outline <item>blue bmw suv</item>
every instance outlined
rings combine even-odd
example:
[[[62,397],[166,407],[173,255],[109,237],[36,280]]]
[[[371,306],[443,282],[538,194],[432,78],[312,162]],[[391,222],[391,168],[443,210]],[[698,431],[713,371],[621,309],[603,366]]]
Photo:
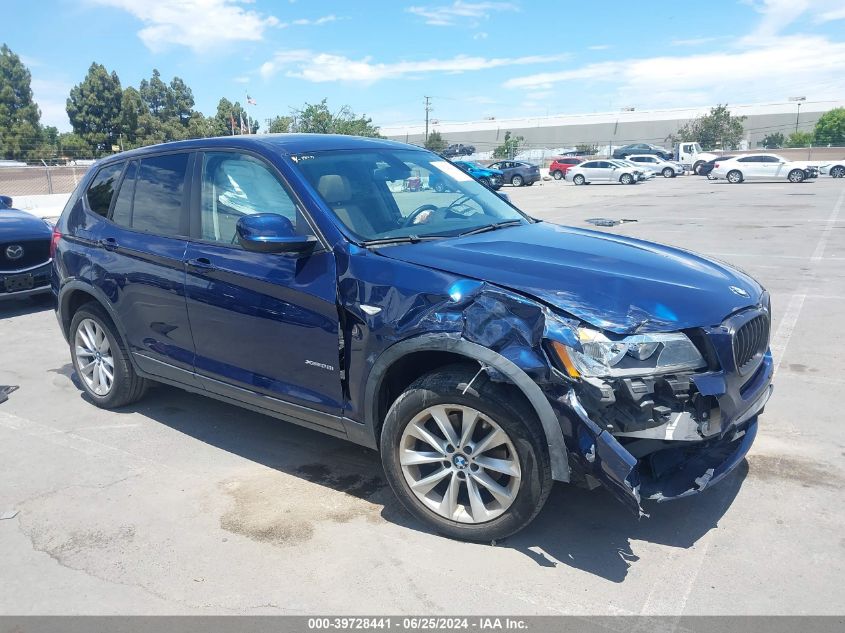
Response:
[[[483,541],[505,537],[526,526],[539,513],[555,481],[605,488],[638,515],[643,503],[689,496],[714,485],[743,460],[755,437],[759,416],[771,393],[770,305],[768,293],[745,273],[686,251],[605,233],[561,226],[532,219],[437,154],[393,141],[326,135],[266,135],[194,140],[149,147],[111,156],[97,164],[72,195],[52,236],[52,286],[60,325],[83,390],[96,406],[115,409],[140,399],[151,382],[161,382],[232,403],[379,450],[389,484],[410,512],[431,528],[455,538]],[[446,180],[449,191],[436,191],[429,183]]]

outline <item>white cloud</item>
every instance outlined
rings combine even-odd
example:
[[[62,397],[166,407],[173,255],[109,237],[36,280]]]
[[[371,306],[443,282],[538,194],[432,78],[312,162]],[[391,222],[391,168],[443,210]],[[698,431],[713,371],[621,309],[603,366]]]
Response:
[[[701,37],[685,39],[675,39],[671,41],[671,46],[690,47],[699,46],[705,44],[712,43],[721,39],[725,39],[722,37],[717,37]]]
[[[807,36],[797,35],[778,38],[743,50],[725,50],[685,56],[663,56],[647,58],[634,58],[596,63],[561,71],[538,73],[506,80],[504,87],[539,91],[549,84],[583,81],[610,84],[620,101],[646,106],[675,105],[679,103],[774,99],[782,100],[791,94],[807,94],[819,99],[841,95],[845,82],[841,69],[845,64],[845,43],[833,42],[821,36]]]
[[[186,46],[197,52],[204,52],[228,42],[261,40],[265,29],[279,24],[278,19],[244,7],[236,0],[88,0],[94,4],[121,9],[131,14],[145,25],[137,34],[150,51],[157,52],[175,45]]]
[[[410,6],[406,11],[424,19],[426,24],[438,26],[454,26],[468,21],[475,22],[481,19],[487,19],[492,12],[519,11],[518,5],[513,2],[494,2],[490,1],[474,2],[466,2],[462,0],[456,0],[450,5]]]
[[[587,47],[589,51],[590,50],[596,51],[601,50],[605,50],[610,48],[610,45],[606,44],[600,44],[598,45],[592,45]]]
[[[487,39],[488,37],[488,33],[484,32],[477,32],[472,36],[473,40],[480,40]]]
[[[461,55],[446,59],[432,59],[420,61],[404,61],[389,63],[373,62],[371,57],[356,60],[340,55],[316,52],[309,50],[289,50],[278,52],[275,56],[260,67],[259,72],[266,79],[281,71],[285,72],[286,76],[298,78],[317,83],[339,81],[367,84],[371,84],[381,80],[413,77],[433,73],[448,73],[452,74],[510,66],[525,65],[544,65],[553,61],[563,61],[568,55],[541,55],[510,58],[490,58]]]
[[[287,28],[290,26],[319,26],[344,19],[333,14],[329,14],[315,19],[306,19],[308,18],[297,19],[290,22],[280,22],[277,26],[280,28]]]

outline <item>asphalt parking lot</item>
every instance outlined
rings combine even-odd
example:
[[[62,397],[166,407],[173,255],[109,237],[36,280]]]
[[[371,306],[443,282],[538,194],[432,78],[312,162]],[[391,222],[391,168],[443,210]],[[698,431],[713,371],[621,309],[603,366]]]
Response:
[[[0,521],[0,612],[7,614],[126,614],[193,613],[254,614],[841,614],[845,609],[841,582],[845,572],[845,426],[842,421],[845,274],[845,181],[826,178],[803,184],[774,183],[731,185],[690,176],[641,184],[576,186],[555,181],[505,191],[525,210],[545,220],[585,227],[588,217],[637,220],[602,230],[681,246],[735,264],[758,278],[772,292],[774,313],[772,348],[776,358],[775,390],[748,461],[720,485],[696,497],[646,508],[651,518],[637,520],[607,494],[557,486],[541,516],[527,530],[494,546],[450,541],[427,532],[404,512],[384,482],[377,454],[336,439],[168,387],[155,388],[141,403],[113,413],[88,405],[72,382],[69,353],[47,302],[0,304],[0,384],[21,386],[0,409],[0,515],[15,515]]]

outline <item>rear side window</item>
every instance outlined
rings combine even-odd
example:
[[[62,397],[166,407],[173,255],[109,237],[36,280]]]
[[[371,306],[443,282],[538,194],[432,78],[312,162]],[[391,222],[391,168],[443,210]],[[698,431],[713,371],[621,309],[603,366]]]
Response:
[[[189,155],[185,152],[142,159],[135,187],[131,218],[132,229],[168,236],[188,235],[188,212],[184,203],[185,191],[185,180]]]
[[[95,213],[103,217],[107,216],[117,182],[123,169],[124,164],[123,162],[107,166],[102,168],[95,177],[89,186],[86,192],[86,198],[89,208]]]
[[[127,168],[114,205],[111,218],[113,222],[122,226],[131,226],[131,219],[132,205],[138,168],[138,162],[132,161]]]

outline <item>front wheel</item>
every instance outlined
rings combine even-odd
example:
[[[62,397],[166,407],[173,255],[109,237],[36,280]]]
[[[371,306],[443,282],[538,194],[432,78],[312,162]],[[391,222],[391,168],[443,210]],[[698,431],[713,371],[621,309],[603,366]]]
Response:
[[[491,182],[488,178],[484,177],[481,177],[478,179],[481,184],[488,188],[491,188]]]
[[[425,524],[448,537],[481,542],[502,539],[525,527],[540,511],[552,487],[551,467],[538,422],[533,412],[511,393],[506,386],[490,382],[485,374],[478,375],[475,367],[455,365],[425,375],[410,385],[392,406],[386,417],[380,441],[381,454],[388,482],[408,511]]]
[[[445,192],[446,190],[445,184],[439,181],[437,181],[434,185],[434,187],[433,187],[436,192],[441,193]]]
[[[675,172],[672,168],[668,167],[667,167],[663,169],[662,174],[664,178],[671,178],[675,176]]]
[[[788,180],[793,183],[802,183],[805,179],[805,175],[804,170],[796,169],[791,171],[788,175]]]
[[[701,175],[702,170],[704,163],[705,162],[701,161],[694,164],[693,169],[693,173],[696,175]]]
[[[585,177],[580,174],[576,174],[573,179],[573,183],[576,185],[583,185],[585,182]]]
[[[522,176],[518,175],[514,175],[511,180],[511,182],[512,186],[517,187],[523,186],[524,182],[524,180]]]
[[[841,166],[837,165],[830,169],[830,176],[834,178],[841,178],[845,177],[845,166]]]
[[[737,170],[731,170],[727,175],[727,179],[729,183],[736,184],[740,183],[744,180],[741,172]]]
[[[623,174],[620,178],[621,183],[626,185],[633,184],[634,180],[632,176],[629,174]]]

